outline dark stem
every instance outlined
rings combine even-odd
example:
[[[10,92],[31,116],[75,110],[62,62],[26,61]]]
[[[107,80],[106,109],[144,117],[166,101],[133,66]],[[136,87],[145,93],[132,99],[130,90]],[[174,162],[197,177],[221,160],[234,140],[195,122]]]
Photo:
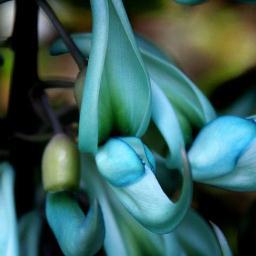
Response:
[[[2,121],[6,130],[0,136],[2,135],[1,141],[5,140],[10,156],[8,160],[13,165],[16,172],[16,180],[15,189],[18,215],[33,209],[35,190],[34,180],[35,176],[34,172],[41,160],[41,150],[31,143],[17,139],[14,134],[18,132],[25,134],[33,134],[37,132],[40,122],[33,108],[29,97],[29,93],[38,79],[37,70],[38,35],[37,25],[38,21],[38,7],[35,0],[16,0],[16,10],[14,27],[12,39],[12,48],[14,52],[14,63],[12,77],[8,111],[6,120]]]
[[[42,94],[41,98],[41,102],[44,109],[51,125],[53,130],[55,134],[62,133],[63,133],[63,130],[59,121],[57,117],[49,103],[48,98],[46,94]]]
[[[39,81],[39,84],[37,84],[41,87],[39,88],[46,89],[73,89],[75,84],[75,82],[74,81],[62,80],[46,80],[44,81]]]
[[[62,38],[79,68],[81,70],[87,65],[87,61],[79,49],[73,41],[62,25],[60,21],[51,7],[46,0],[37,0],[38,4],[42,9],[45,13],[51,22]]]

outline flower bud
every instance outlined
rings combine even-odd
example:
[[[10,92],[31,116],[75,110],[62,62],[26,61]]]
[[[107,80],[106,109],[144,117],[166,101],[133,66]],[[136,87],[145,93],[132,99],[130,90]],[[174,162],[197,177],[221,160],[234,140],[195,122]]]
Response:
[[[52,192],[70,189],[76,189],[79,187],[80,175],[80,157],[79,152],[76,146],[66,135],[62,134],[58,134],[52,138],[46,147],[43,155],[42,164],[42,172],[43,186],[46,191],[50,191]]]
[[[255,173],[256,169],[256,124],[253,120],[245,119],[233,116],[225,116],[216,119],[201,130],[201,131],[194,142],[189,152],[189,158],[191,165],[193,178],[197,181],[214,185],[229,189],[241,191],[256,191],[256,185]]]

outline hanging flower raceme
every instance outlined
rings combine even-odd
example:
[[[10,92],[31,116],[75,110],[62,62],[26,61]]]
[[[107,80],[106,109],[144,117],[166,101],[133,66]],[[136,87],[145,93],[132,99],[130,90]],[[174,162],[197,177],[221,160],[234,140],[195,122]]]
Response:
[[[0,231],[1,229],[0,236],[0,255],[13,256],[18,256],[19,254],[18,232],[17,225],[14,200],[14,173],[12,168],[10,164],[5,162],[6,163],[0,163]]]
[[[256,191],[256,157],[256,122],[252,119],[247,119],[231,116],[224,116],[218,118],[203,128],[197,137],[189,151],[189,157],[192,169],[193,179],[197,181],[232,190],[241,191]]]

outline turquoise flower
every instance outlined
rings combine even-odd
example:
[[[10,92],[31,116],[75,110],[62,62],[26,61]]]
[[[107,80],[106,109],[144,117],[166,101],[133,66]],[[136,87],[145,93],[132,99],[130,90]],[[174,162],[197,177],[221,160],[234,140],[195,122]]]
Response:
[[[153,44],[139,36],[136,36],[137,43],[147,70],[149,74],[151,86],[152,102],[151,106],[152,110],[151,119],[166,141],[158,140],[158,145],[167,145],[170,153],[166,156],[170,167],[174,168],[178,165],[177,161],[181,162],[179,153],[180,151],[180,146],[184,146],[184,141],[188,143],[191,139],[193,127],[200,128],[207,123],[216,117],[215,111],[207,99],[198,88],[194,85],[192,81],[186,77],[181,70],[176,67],[173,60],[168,57],[155,46]],[[91,46],[91,34],[74,34],[72,38],[85,56],[89,57]],[[57,40],[52,46],[50,50],[53,55],[63,54],[68,52],[67,48],[61,40]],[[150,126],[144,138],[149,145],[154,148],[156,144],[151,135],[152,126]],[[78,82],[77,98],[80,105],[81,100],[81,83]]]
[[[88,66],[85,75],[82,71],[81,78],[84,87],[81,105],[79,127],[79,146],[81,151],[93,153],[97,151],[98,144],[103,142],[113,133],[121,135],[142,136],[147,128],[150,119],[151,109],[151,92],[149,79],[135,41],[127,16],[120,0],[91,0],[93,22],[92,45]],[[84,76],[86,80],[83,82]]]
[[[200,182],[209,184],[227,189],[239,191],[256,191],[256,162],[255,158],[256,152],[256,122],[252,119],[248,119],[232,116],[224,116],[218,118],[203,128],[195,140],[188,154],[192,169],[193,179]]]

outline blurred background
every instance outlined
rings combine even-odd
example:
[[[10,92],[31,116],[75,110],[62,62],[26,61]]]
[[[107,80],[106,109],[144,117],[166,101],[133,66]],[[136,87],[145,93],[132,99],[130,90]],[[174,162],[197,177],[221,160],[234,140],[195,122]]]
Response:
[[[204,92],[210,99],[220,114],[228,113],[243,116],[256,115],[256,5],[239,3],[234,1],[212,0],[197,6],[185,6],[177,4],[170,0],[126,0],[125,4],[134,30],[152,41],[167,53],[175,58],[179,66]],[[194,207],[199,210],[202,215],[219,225],[224,231],[233,249],[237,255],[246,255],[247,250],[253,249],[256,241],[256,193],[236,193],[219,190],[200,185],[196,185],[194,196]],[[67,54],[59,57],[51,57],[48,52],[49,45],[59,36],[42,12],[40,13],[39,26],[40,49],[38,54],[39,58],[39,74],[42,79],[52,79],[57,78],[75,80],[78,69],[71,56]],[[13,0],[0,5],[0,55],[3,60],[0,70],[0,118],[5,115],[8,104],[9,86],[12,72],[13,54],[3,43],[12,33],[15,9]],[[69,33],[91,31],[91,18],[89,4],[86,0],[53,0],[48,1]],[[53,106],[66,105],[74,105],[74,99],[71,90],[61,90],[57,89],[48,91]]]

